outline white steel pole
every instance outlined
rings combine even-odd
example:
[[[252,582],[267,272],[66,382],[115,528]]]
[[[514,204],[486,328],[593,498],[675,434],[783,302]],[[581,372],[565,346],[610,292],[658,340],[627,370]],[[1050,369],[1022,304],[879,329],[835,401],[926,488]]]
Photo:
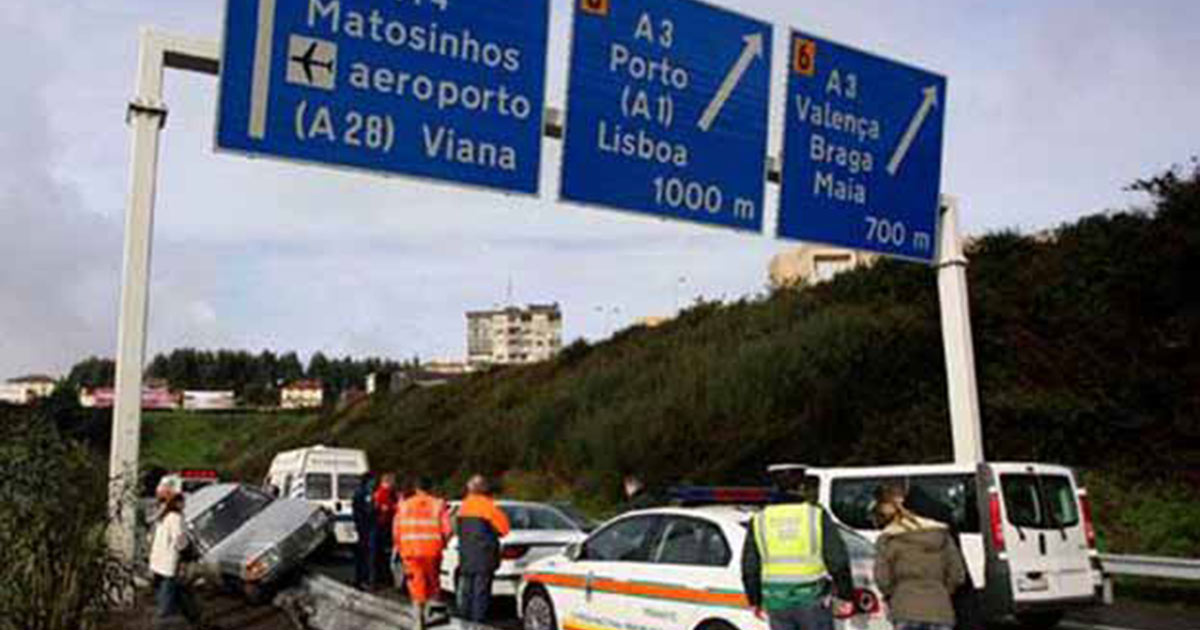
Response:
[[[943,195],[942,202],[938,268],[939,301],[947,377],[954,457],[955,463],[973,465],[984,461],[983,440],[980,416],[966,271],[968,262],[963,251],[958,229],[958,199]]]
[[[116,520],[110,525],[109,538],[111,548],[121,558],[132,561],[135,550],[135,486],[137,482],[140,439],[142,374],[145,352],[152,232],[160,132],[167,114],[162,98],[163,51],[160,40],[152,31],[143,30],[140,37],[136,93],[128,108],[127,121],[131,128],[131,152],[129,193],[126,214],[121,298],[110,467],[110,513]]]

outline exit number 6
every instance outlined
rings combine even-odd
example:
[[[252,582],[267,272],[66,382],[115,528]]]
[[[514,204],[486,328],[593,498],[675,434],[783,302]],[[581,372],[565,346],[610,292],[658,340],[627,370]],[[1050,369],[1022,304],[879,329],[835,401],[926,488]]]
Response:
[[[816,46],[816,41],[801,39],[796,39],[794,43],[793,62],[794,69],[797,74],[804,76],[814,76],[816,70],[815,66]]]

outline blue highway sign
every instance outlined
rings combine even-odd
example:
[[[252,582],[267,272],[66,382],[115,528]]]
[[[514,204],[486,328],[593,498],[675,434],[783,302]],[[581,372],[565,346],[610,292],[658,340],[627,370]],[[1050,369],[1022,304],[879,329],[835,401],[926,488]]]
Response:
[[[936,250],[946,82],[942,76],[794,31],[790,47],[781,196],[778,227],[779,237],[837,245],[903,258],[932,262]]]
[[[575,0],[575,6],[560,198],[657,216],[761,232],[768,117],[772,28],[769,24],[692,0]]]
[[[535,194],[539,183],[549,8],[547,0],[227,0],[216,144],[220,149],[397,174],[403,174]]]

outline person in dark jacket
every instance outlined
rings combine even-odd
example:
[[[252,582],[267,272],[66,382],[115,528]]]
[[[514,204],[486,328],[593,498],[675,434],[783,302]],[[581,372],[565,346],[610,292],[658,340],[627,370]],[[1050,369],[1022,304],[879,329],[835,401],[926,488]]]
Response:
[[[475,475],[468,482],[467,493],[457,513],[456,528],[460,558],[457,580],[457,613],[469,621],[480,622],[485,620],[490,602],[493,578],[501,559],[500,539],[509,534],[510,526],[508,518],[491,497],[487,483],[483,476]]]
[[[874,572],[877,586],[888,603],[895,630],[949,630],[954,627],[955,617],[950,595],[965,581],[965,568],[962,558],[945,524],[919,516],[906,509],[901,501],[889,496],[875,505],[876,520],[884,527],[876,543],[877,554]]]
[[[658,494],[648,489],[643,481],[638,475],[628,474],[623,477],[623,492],[626,499],[622,505],[623,511],[631,511],[651,508],[661,506],[664,502]]]
[[[352,510],[357,538],[354,548],[355,572],[355,587],[363,590],[370,584],[371,538],[373,533],[375,520],[373,506],[372,496],[374,489],[374,475],[369,472],[362,475],[359,484],[352,499]]]
[[[984,618],[981,601],[969,570],[964,572],[964,581],[951,595],[955,618],[954,630],[984,630]],[[914,514],[947,524],[949,533],[961,555],[963,547],[961,534],[956,527],[953,511],[946,503],[937,500],[919,486],[912,486],[903,501],[903,505]],[[962,561],[965,567],[965,556]],[[973,505],[967,509],[974,509]]]
[[[824,577],[814,582],[792,585],[774,586],[769,593],[765,591],[763,576],[764,570],[762,554],[759,549],[759,542],[763,538],[752,520],[743,548],[742,561],[742,581],[749,603],[760,617],[767,615],[772,630],[832,630],[834,608],[841,614],[851,609],[854,589],[849,556],[837,526],[828,512],[818,505],[808,502],[803,469],[790,469],[775,477],[776,489],[796,499],[788,505],[807,505],[821,513],[819,531],[809,535],[819,536]]]

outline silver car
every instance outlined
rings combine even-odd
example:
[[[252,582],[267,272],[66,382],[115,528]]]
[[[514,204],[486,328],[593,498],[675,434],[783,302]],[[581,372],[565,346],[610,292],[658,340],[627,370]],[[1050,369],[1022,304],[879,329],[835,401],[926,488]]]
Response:
[[[241,587],[249,598],[258,599],[265,595],[264,587],[299,565],[324,542],[331,532],[332,517],[326,510],[299,499],[276,499],[258,488],[243,484],[228,483],[208,486],[188,496],[184,512],[184,518],[188,534],[198,551],[200,568],[229,584]]]

